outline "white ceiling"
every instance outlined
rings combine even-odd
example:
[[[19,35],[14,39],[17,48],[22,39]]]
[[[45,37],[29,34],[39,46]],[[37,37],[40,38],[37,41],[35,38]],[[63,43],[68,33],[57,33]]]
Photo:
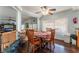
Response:
[[[0,18],[6,18],[10,17],[15,18],[16,16],[16,12],[12,7],[8,6],[0,6]]]
[[[22,6],[23,10],[26,10],[31,12],[34,13],[37,11],[40,11],[40,6]]]
[[[22,6],[22,8],[24,11],[28,11],[34,13],[38,12],[39,10],[40,12],[40,6]],[[49,8],[55,8],[56,9],[55,13],[64,11],[72,8],[71,6],[46,6]]]
[[[22,12],[23,18],[34,17],[39,17],[40,15],[40,14],[36,14],[34,13],[40,11],[40,6],[21,6],[22,10]],[[0,17],[10,17],[8,16],[16,17],[16,11],[12,8],[10,7],[12,6],[1,6],[0,9]],[[56,9],[55,13],[65,11],[71,9],[79,9],[79,7],[75,7],[74,5],[74,7],[68,6],[46,6],[49,8],[55,8]],[[41,15],[42,15],[43,14],[41,14]]]
[[[79,10],[79,6],[46,6],[49,8],[55,8],[56,10],[54,13],[66,11],[71,10]],[[41,10],[40,6],[21,6],[24,12],[25,11],[30,12],[34,14],[39,11],[41,11]],[[39,14],[40,16],[40,13]]]

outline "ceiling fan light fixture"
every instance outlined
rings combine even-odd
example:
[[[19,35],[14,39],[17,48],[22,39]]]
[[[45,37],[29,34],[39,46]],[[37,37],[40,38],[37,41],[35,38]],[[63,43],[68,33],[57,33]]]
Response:
[[[56,11],[56,9],[49,9],[49,11]]]
[[[48,9],[41,9],[41,11],[43,15],[47,15],[48,13]]]
[[[42,11],[43,16],[44,15],[47,15],[48,14],[48,10],[44,10],[46,11]]]
[[[48,15],[52,15],[54,14],[49,12]]]
[[[56,11],[56,9],[52,9],[45,7],[47,6],[42,6],[41,9],[41,13],[44,15],[53,15],[54,11]]]

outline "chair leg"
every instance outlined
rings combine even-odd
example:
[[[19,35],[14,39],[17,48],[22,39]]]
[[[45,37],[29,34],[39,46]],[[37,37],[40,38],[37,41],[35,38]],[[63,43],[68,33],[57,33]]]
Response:
[[[76,49],[77,47],[77,39],[76,41]]]
[[[39,47],[41,51],[42,48],[41,43]]]
[[[51,41],[50,43],[50,53],[51,51]]]
[[[55,44],[53,40],[53,50],[55,48]]]
[[[29,44],[31,43],[27,42],[28,44],[27,43],[28,48],[27,46],[27,52],[29,52],[29,51],[30,47],[29,49],[30,45]]]
[[[34,53],[34,44],[32,47],[32,53]]]
[[[55,46],[55,42],[53,40],[52,44],[53,42],[53,51],[54,53]]]
[[[32,50],[32,53],[34,53],[34,47]]]
[[[70,36],[70,48],[72,45],[72,38]]]

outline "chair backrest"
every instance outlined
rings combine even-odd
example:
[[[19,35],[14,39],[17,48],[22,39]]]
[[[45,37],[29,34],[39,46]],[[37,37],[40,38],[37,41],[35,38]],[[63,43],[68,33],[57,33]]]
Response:
[[[26,35],[26,31],[25,30],[21,30],[19,33],[20,40],[21,39],[25,39]]]
[[[32,29],[27,29],[27,33],[28,41],[29,41],[33,40],[34,34],[34,30]]]
[[[51,31],[53,29],[51,28],[46,28],[46,31]]]
[[[79,30],[76,30],[77,39],[76,44],[79,49]]]
[[[47,31],[51,32],[51,36],[50,40],[54,40],[55,38],[55,29],[50,28],[46,28],[46,32]]]
[[[55,38],[55,29],[52,29],[51,32],[51,40],[54,40]]]

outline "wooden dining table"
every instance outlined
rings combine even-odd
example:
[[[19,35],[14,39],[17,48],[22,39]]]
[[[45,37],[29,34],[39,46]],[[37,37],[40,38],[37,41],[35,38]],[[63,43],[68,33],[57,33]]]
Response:
[[[43,46],[44,40],[49,40],[51,37],[51,32],[34,32],[34,36],[40,38],[41,42],[41,48],[45,46]]]

